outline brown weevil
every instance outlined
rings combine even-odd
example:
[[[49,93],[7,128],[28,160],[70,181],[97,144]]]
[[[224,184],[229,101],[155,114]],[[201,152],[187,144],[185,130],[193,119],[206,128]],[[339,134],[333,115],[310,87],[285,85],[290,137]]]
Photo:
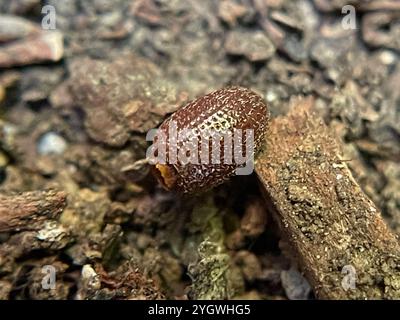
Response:
[[[261,97],[250,89],[239,87],[228,87],[213,92],[193,100],[177,111],[162,123],[155,134],[147,139],[153,139],[153,144],[148,153],[153,172],[160,182],[166,189],[186,193],[200,192],[216,186],[235,174],[248,174],[252,172],[254,155],[259,149],[266,130],[270,115],[267,105]]]

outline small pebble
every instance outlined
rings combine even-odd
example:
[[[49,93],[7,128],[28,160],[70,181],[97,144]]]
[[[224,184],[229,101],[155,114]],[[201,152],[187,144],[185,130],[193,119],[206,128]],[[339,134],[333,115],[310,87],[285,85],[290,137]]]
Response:
[[[311,290],[311,288],[308,282],[297,269],[292,268],[281,272],[281,279],[282,285],[289,300],[305,300],[309,299],[309,295]]]
[[[396,61],[396,55],[394,52],[387,50],[385,50],[379,53],[379,58],[382,63],[386,65],[391,65],[395,63]]]
[[[263,61],[268,59],[274,55],[276,49],[270,39],[266,35],[266,34],[260,31],[251,32],[249,31],[233,31],[227,34],[227,38],[225,44],[225,49],[229,54],[234,55],[244,56],[252,62]]]
[[[55,154],[62,154],[65,150],[67,148],[67,144],[64,138],[54,132],[49,132],[45,134],[40,138],[40,139],[37,146],[38,153],[42,155]]]

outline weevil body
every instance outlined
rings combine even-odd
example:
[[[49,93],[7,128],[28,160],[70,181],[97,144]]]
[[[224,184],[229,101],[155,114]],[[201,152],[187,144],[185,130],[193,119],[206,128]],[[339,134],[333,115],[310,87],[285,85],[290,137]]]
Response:
[[[202,191],[219,185],[240,170],[244,170],[260,147],[269,121],[269,110],[262,97],[249,89],[241,87],[231,87],[218,90],[196,99],[190,102],[173,114],[161,124],[155,141],[157,145],[156,158],[153,162],[153,172],[158,179],[165,188],[184,193],[190,193]]]

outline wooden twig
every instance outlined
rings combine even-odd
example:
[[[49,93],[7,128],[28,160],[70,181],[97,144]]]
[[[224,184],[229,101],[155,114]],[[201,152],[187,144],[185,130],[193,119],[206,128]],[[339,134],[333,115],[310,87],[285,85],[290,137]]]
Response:
[[[64,192],[51,191],[40,191],[26,192],[18,194],[10,194],[8,195],[0,194],[0,232],[26,230],[32,230],[37,228],[42,221],[46,220],[55,219],[63,210],[66,204],[66,196]]]
[[[256,171],[269,206],[282,231],[282,235],[288,240],[300,266],[313,288],[317,297],[324,299],[400,299],[400,246],[398,240],[385,224],[379,210],[363,192],[353,178],[349,169],[341,157],[340,145],[323,121],[311,111],[312,99],[299,100],[287,116],[277,118],[272,121],[268,135],[265,140],[266,148],[256,161]]]

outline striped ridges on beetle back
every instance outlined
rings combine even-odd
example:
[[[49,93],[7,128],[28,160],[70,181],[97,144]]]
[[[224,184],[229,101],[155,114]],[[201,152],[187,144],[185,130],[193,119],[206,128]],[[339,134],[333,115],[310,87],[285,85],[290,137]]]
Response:
[[[241,87],[228,87],[213,92],[193,100],[177,111],[161,124],[159,128],[166,137],[166,148],[167,152],[166,163],[156,163],[152,168],[155,175],[165,188],[184,193],[191,193],[205,190],[220,184],[233,175],[239,166],[234,160],[231,164],[225,162],[224,145],[224,138],[220,142],[220,163],[183,163],[179,161],[170,163],[171,158],[169,145],[172,141],[169,136],[169,128],[175,124],[178,132],[183,129],[193,130],[197,145],[192,147],[199,154],[197,159],[201,159],[201,152],[211,153],[212,148],[210,143],[208,150],[202,150],[202,146],[197,142],[210,132],[223,133],[229,132],[233,134],[236,129],[241,129],[243,133],[247,129],[253,130],[254,138],[254,152],[258,151],[267,128],[269,117],[269,111],[265,102],[259,95],[249,89]],[[178,150],[184,146],[186,151],[191,144],[190,138],[175,142]]]

